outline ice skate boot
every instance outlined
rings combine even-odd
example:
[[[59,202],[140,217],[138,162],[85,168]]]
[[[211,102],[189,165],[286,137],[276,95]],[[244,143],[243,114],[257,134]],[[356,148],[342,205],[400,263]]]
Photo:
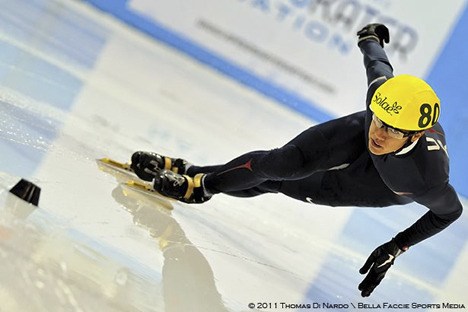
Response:
[[[172,171],[163,169],[158,171],[153,180],[153,187],[156,191],[165,196],[187,203],[202,203],[210,199],[212,195],[205,189],[203,181],[206,174],[198,174],[192,177],[185,175],[178,174]]]
[[[159,170],[163,169],[172,171],[176,173],[182,174],[186,174],[187,170],[190,166],[188,162],[183,159],[177,158],[176,159],[165,156],[155,153],[151,152],[137,151],[132,155],[131,160],[131,167],[138,177],[146,181],[152,181]]]

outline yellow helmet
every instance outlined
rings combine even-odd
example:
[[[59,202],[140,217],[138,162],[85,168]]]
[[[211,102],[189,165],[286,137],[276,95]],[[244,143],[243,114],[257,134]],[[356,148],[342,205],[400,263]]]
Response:
[[[432,127],[438,120],[440,113],[440,101],[433,89],[422,79],[409,75],[398,75],[384,82],[375,92],[371,101],[370,108],[375,115],[381,120],[393,128],[410,131],[421,131]]]

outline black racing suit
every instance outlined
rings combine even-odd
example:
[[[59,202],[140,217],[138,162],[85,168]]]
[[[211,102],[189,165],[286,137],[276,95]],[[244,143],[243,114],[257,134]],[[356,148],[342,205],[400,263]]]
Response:
[[[441,231],[458,218],[462,212],[462,206],[455,191],[449,183],[449,163],[443,129],[438,123],[413,144],[409,141],[402,149],[394,153],[378,156],[368,151],[368,136],[372,113],[369,108],[374,92],[387,79],[393,76],[393,70],[383,49],[378,43],[372,40],[360,42],[360,47],[363,54],[369,87],[367,93],[366,110],[320,124],[307,129],[281,148],[268,151],[256,151],[245,154],[224,165],[204,167],[190,167],[188,174],[207,173],[204,183],[209,192],[248,197],[270,192],[279,192],[291,197],[301,200],[329,206],[346,206],[379,207],[417,202],[427,207],[429,211],[410,227],[397,235],[395,239],[400,248],[413,245]]]

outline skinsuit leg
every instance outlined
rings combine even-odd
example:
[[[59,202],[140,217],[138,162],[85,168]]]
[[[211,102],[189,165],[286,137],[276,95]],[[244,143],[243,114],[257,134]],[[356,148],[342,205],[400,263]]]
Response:
[[[205,186],[210,193],[231,193],[254,188],[268,181],[299,180],[318,172],[327,170],[331,168],[349,164],[356,160],[367,149],[364,140],[364,112],[360,112],[311,127],[280,148],[267,151],[255,151],[240,156],[224,165],[207,167],[190,167],[188,174],[195,174],[199,172],[208,173],[205,179]]]

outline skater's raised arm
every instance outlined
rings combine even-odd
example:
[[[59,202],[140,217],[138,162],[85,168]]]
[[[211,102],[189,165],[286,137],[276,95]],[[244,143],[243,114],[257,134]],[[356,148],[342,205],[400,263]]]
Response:
[[[386,26],[382,24],[369,24],[359,31],[357,34],[359,38],[358,45],[363,55],[367,76],[367,82],[370,90],[375,88],[370,88],[372,84],[380,81],[379,85],[389,78],[393,77],[393,69],[383,48],[385,43],[389,43],[389,32]]]

